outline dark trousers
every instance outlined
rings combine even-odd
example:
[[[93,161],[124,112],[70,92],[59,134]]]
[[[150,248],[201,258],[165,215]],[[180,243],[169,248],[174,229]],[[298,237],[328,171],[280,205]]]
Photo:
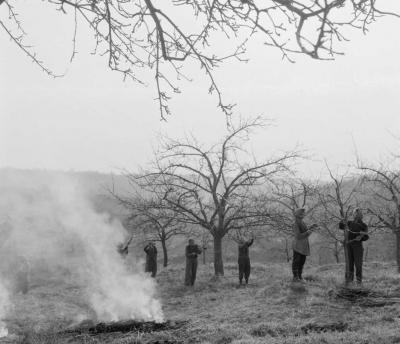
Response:
[[[348,258],[349,264],[348,271],[346,271],[346,275],[345,278],[346,282],[352,282],[354,279],[354,269],[356,273],[356,279],[358,283],[362,283],[362,274],[363,252],[363,247],[361,242],[358,243],[352,243],[347,245],[348,251]]]
[[[187,258],[186,261],[185,281],[185,285],[189,286],[193,286],[195,282],[196,278],[197,270],[197,264],[198,266],[197,258]]]
[[[149,272],[151,273],[151,277],[155,278],[157,273],[157,260],[153,258],[148,258],[147,260],[146,258],[145,272]]]
[[[306,255],[301,254],[296,251],[293,251],[292,267],[293,277],[295,279],[302,279],[303,266],[304,266],[306,259]]]
[[[238,261],[239,269],[239,281],[241,284],[244,276],[246,284],[248,283],[248,280],[250,275],[251,267],[250,262],[250,258],[248,257],[239,257]]]

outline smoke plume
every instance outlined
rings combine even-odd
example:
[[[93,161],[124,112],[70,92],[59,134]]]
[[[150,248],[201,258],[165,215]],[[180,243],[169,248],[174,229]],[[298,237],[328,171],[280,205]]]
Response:
[[[3,285],[1,279],[0,281],[0,338],[8,335],[8,331],[5,324],[2,319],[3,319],[7,312],[9,305],[9,297],[8,292],[5,286]]]
[[[48,176],[45,181],[33,180],[24,175],[10,176],[1,182],[0,203],[0,222],[8,224],[2,227],[0,248],[1,254],[2,280],[11,279],[9,271],[15,276],[16,270],[20,269],[29,271],[31,283],[33,279],[37,285],[45,285],[58,279],[57,286],[64,282],[79,288],[82,292],[82,302],[87,302],[90,316],[98,321],[112,321],[124,319],[153,320],[162,321],[163,317],[160,303],[157,299],[154,281],[142,272],[141,266],[136,263],[127,265],[116,249],[117,245],[126,239],[127,234],[119,221],[110,219],[109,215],[96,213],[82,189],[82,185],[64,176]],[[0,322],[7,308],[8,292],[4,285],[0,284]]]

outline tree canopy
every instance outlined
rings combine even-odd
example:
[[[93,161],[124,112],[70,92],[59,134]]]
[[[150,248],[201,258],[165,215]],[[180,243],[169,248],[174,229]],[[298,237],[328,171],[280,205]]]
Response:
[[[214,266],[216,275],[224,275],[222,256],[222,240],[228,233],[245,228],[250,229],[265,225],[269,218],[265,203],[256,201],[257,195],[262,188],[280,178],[284,178],[291,170],[292,166],[301,155],[297,151],[281,152],[274,156],[258,162],[246,147],[246,143],[254,130],[264,125],[262,118],[247,121],[243,121],[236,125],[232,124],[226,136],[218,143],[211,145],[205,145],[199,142],[193,137],[189,137],[183,140],[166,139],[160,148],[150,169],[138,174],[132,174],[128,176],[133,185],[137,185],[147,193],[155,195],[163,202],[152,205],[173,214],[174,220],[187,226],[201,226],[210,233],[214,240]]]

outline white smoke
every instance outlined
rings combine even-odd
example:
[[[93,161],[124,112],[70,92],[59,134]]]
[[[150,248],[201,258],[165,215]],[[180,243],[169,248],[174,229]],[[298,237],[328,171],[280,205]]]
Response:
[[[127,234],[119,221],[111,221],[108,215],[97,213],[82,191],[82,185],[65,177],[53,177],[49,176],[45,183],[34,182],[24,175],[14,178],[9,177],[2,186],[0,194],[0,216],[7,216],[7,221],[12,225],[7,236],[7,244],[0,247],[3,257],[22,257],[28,262],[31,274],[40,269],[46,269],[50,272],[49,276],[62,274],[82,289],[91,309],[98,321],[112,321],[124,319],[131,319],[163,321],[163,316],[160,303],[156,298],[155,281],[143,273],[141,267],[135,264],[128,269],[117,249],[117,245],[126,239]],[[2,307],[2,296],[0,288],[0,318]]]
[[[3,284],[1,279],[0,281],[0,338],[4,337],[8,335],[8,331],[6,325],[3,321],[4,318],[8,310],[9,304],[10,303],[9,298],[9,294],[7,289]]]

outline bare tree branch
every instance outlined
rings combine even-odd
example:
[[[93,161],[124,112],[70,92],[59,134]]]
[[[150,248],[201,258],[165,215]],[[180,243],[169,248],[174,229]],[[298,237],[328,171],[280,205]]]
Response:
[[[260,162],[247,158],[252,155],[245,150],[245,143],[253,130],[258,128],[264,124],[261,118],[250,121],[243,121],[237,126],[231,125],[228,134],[220,142],[205,148],[192,137],[185,140],[165,140],[150,170],[130,177],[138,185],[148,192],[158,194],[162,201],[161,207],[174,213],[176,221],[188,225],[197,225],[207,230],[214,239],[214,248],[220,244],[225,235],[233,231],[252,231],[258,229],[267,223],[270,215],[266,206],[257,200],[257,193],[275,180],[282,177],[290,172],[291,165],[299,156],[298,152],[285,153],[278,157]],[[216,274],[223,273],[222,261],[215,261]]]
[[[347,40],[344,35],[346,27],[367,32],[369,27],[378,17],[387,16],[400,17],[395,11],[381,9],[377,7],[377,0],[308,0],[301,1],[287,0],[180,0],[168,1],[146,0],[47,0],[47,2],[65,15],[70,15],[69,9],[73,9],[74,21],[73,46],[70,60],[75,56],[79,20],[85,23],[91,28],[96,48],[94,53],[107,56],[109,68],[122,74],[124,78],[130,78],[136,82],[146,84],[139,75],[146,69],[154,70],[157,98],[161,117],[164,121],[171,112],[168,103],[172,93],[179,93],[180,89],[176,85],[182,79],[188,79],[182,71],[186,64],[196,62],[209,80],[209,92],[215,94],[218,101],[217,106],[229,117],[235,105],[225,102],[215,71],[225,60],[232,59],[247,61],[245,56],[247,43],[254,37],[261,37],[266,45],[279,49],[283,58],[294,63],[293,54],[305,54],[314,59],[331,59],[343,53],[336,50],[336,46]],[[15,10],[7,20],[1,21],[1,26],[18,47],[44,71],[52,76],[56,75],[36,56],[34,51],[22,42],[26,35],[18,23],[17,34],[11,28],[16,21],[17,12]],[[221,39],[232,42],[231,48],[220,50]],[[0,5],[11,7],[9,1],[0,0]],[[188,19],[198,24],[189,27],[186,23]]]

